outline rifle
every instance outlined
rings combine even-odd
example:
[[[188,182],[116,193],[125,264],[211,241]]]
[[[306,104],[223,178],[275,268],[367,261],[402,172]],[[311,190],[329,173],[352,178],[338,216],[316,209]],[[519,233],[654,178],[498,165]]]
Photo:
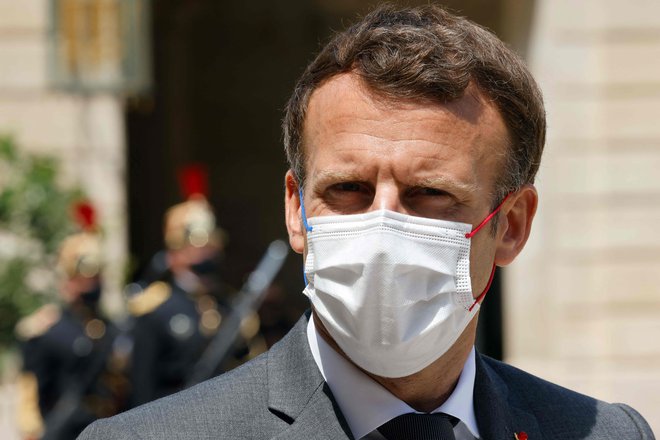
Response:
[[[223,320],[223,325],[210,342],[200,359],[195,365],[186,383],[186,388],[211,378],[227,359],[234,345],[244,318],[254,311],[258,309],[265,295],[266,291],[281,268],[289,252],[289,246],[282,240],[275,240],[268,247],[266,252],[239,292],[236,301],[228,315]]]

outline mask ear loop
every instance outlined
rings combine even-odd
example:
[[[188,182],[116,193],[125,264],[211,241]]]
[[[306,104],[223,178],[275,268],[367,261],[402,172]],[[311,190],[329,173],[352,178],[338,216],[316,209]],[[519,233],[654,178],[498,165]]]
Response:
[[[490,276],[487,285],[483,291],[475,300],[473,304],[469,307],[468,311],[471,312],[475,306],[483,300],[488,292],[492,284],[494,277],[496,269],[496,265],[494,264],[493,264]]]
[[[491,221],[494,216],[499,212],[504,204],[507,200],[513,193],[508,193],[499,205],[475,228],[470,232],[465,234],[466,238],[470,239],[480,230],[487,224]],[[485,288],[479,296],[475,300],[473,304],[469,307],[468,311],[471,312],[475,306],[479,303],[484,299],[492,284],[496,270],[496,266],[493,262],[493,264],[489,280]]]
[[[301,208],[301,212],[304,226],[307,232],[309,232],[313,231],[313,227],[308,224],[304,205],[303,194],[302,186],[300,186],[299,189],[299,199]],[[306,287],[309,283],[305,272],[305,265],[303,265],[303,277],[305,285]]]
[[[469,239],[471,238],[491,220],[501,209],[504,204],[507,200],[513,193],[508,193],[499,205],[475,228],[470,232],[465,234],[465,237]]]
[[[303,222],[305,229],[309,232],[313,231],[313,227],[308,224],[305,209],[303,197],[303,192],[302,187],[299,187],[299,199],[301,207],[302,216]]]

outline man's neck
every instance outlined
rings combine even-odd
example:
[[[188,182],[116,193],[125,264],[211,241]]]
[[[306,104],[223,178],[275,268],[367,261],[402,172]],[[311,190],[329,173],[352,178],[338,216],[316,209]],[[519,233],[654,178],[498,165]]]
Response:
[[[98,317],[98,307],[92,307],[84,303],[81,298],[79,298],[74,301],[69,303],[67,308],[70,314],[77,320],[81,322],[84,322]]]
[[[314,322],[318,332],[321,336],[334,350],[399,399],[403,401],[416,410],[422,412],[431,412],[445,402],[455,388],[466,360],[474,344],[477,321],[477,317],[474,318],[453,346],[444,355],[422,370],[409,376],[398,378],[387,378],[375,375],[363,370],[351,361],[331,337],[318,317],[313,313]]]

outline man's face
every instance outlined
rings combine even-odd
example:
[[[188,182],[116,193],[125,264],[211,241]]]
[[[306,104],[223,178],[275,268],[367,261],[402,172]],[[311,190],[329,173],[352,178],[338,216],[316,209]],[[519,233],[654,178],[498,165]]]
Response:
[[[199,247],[187,245],[180,249],[170,250],[168,253],[170,267],[173,272],[177,273],[190,270],[194,265],[217,258],[220,249],[216,246],[210,244],[205,246]]]
[[[475,226],[488,215],[492,207],[495,180],[502,165],[508,141],[507,131],[499,112],[475,87],[469,87],[463,98],[445,105],[405,101],[396,102],[379,98],[368,90],[354,74],[343,74],[333,78],[317,89],[310,98],[303,134],[306,162],[306,178],[304,194],[307,217],[343,214],[354,214],[383,209],[411,215],[467,223]],[[478,296],[486,285],[495,257],[497,237],[493,237],[488,227],[472,238],[471,272],[474,296]],[[290,173],[287,180],[287,220],[292,248],[302,254],[306,247],[304,229],[300,223],[301,213],[294,194],[293,178]]]
[[[71,303],[76,301],[81,298],[81,296],[98,288],[100,284],[100,277],[98,276],[87,277],[79,274],[64,278],[62,281],[60,286],[61,294],[65,301]]]

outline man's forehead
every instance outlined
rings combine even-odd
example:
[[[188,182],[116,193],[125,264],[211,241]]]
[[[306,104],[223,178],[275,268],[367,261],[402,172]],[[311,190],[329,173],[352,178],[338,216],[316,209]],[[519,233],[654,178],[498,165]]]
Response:
[[[313,91],[309,99],[303,129],[305,133],[316,129],[318,123],[328,122],[331,116],[335,116],[352,103],[367,102],[375,108],[382,109],[382,118],[387,118],[390,110],[414,111],[421,109],[452,113],[459,120],[476,128],[481,124],[488,126],[493,119],[497,119],[503,125],[499,111],[495,105],[475,83],[470,83],[461,97],[449,102],[442,103],[431,98],[417,97],[413,98],[399,97],[378,90],[370,86],[356,73],[349,72],[337,75],[324,82]],[[309,123],[310,116],[319,116],[313,120],[314,124]]]
[[[323,147],[317,144],[320,139],[329,140],[327,136],[340,137],[345,134],[337,129],[349,130],[353,124],[363,127],[365,122],[372,125],[376,134],[382,133],[395,141],[415,140],[418,133],[423,133],[427,141],[440,141],[458,133],[465,142],[486,146],[472,152],[475,156],[487,155],[501,157],[505,154],[509,141],[508,131],[496,106],[473,83],[468,87],[462,97],[451,102],[443,104],[426,99],[396,99],[373,91],[356,73],[345,73],[331,78],[314,91],[309,100],[307,115],[303,129],[303,146],[309,153],[309,148]],[[408,124],[406,131],[397,131],[397,124],[402,123],[397,118],[405,114],[408,123],[413,120],[414,124]],[[443,117],[440,125],[435,115],[452,117]]]

